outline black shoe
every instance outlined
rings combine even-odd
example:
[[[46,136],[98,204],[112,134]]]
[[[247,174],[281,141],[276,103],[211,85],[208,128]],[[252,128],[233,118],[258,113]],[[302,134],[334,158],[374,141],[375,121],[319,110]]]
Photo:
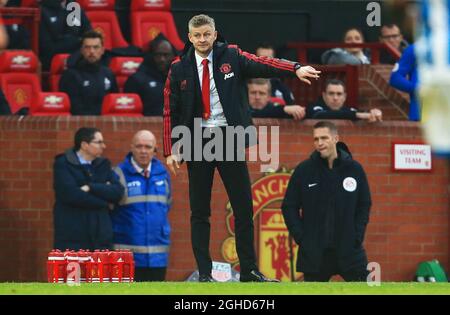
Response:
[[[260,271],[256,270],[252,270],[251,272],[247,274],[242,274],[241,272],[240,278],[240,282],[280,282],[280,281],[276,279],[272,279],[268,278],[261,273]]]
[[[210,276],[212,275],[206,274],[200,274],[199,277],[198,281],[201,282],[216,282],[216,280],[215,279]]]

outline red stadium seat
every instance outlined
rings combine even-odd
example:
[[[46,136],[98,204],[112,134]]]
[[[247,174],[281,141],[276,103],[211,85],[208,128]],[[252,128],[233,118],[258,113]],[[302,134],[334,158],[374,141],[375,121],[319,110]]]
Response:
[[[66,69],[66,64],[67,60],[70,55],[71,54],[58,54],[53,56],[50,69],[50,73],[49,80],[50,90],[55,92],[59,90],[59,81],[63,71]]]
[[[102,115],[113,116],[119,116],[142,117],[143,115],[143,106],[139,95],[131,93],[112,93],[105,95],[103,100],[102,109]]]
[[[113,72],[116,77],[117,83],[118,83],[119,91],[122,92],[125,83],[129,76],[135,73],[142,62],[144,58],[138,57],[113,57],[109,65],[110,68]]]
[[[38,59],[34,52],[30,50],[4,50],[0,55],[0,73],[8,73],[12,72],[16,73],[19,72],[36,73],[38,65]]]
[[[115,0],[78,0],[77,2],[79,3],[82,8],[86,11],[98,10],[105,11],[114,11],[115,9]]]
[[[33,101],[34,96],[41,92],[41,88],[38,75],[33,73],[22,73],[11,73],[1,74],[0,78],[1,86],[3,92],[10,106],[11,111],[13,114],[17,112],[23,108],[30,108]]]
[[[286,103],[284,99],[279,97],[272,97],[270,98],[270,102],[271,102],[278,105],[282,105],[282,106],[286,105]]]
[[[99,33],[103,35],[104,47],[109,50],[113,48],[124,47],[128,47],[129,45],[127,41],[124,38],[121,31],[117,17],[114,11],[87,11],[86,14],[91,23],[93,29]]]
[[[35,116],[67,116],[71,115],[70,110],[70,101],[68,96],[66,93],[58,92],[41,92],[36,96],[31,105],[30,110],[30,115]]]
[[[148,45],[161,31],[175,47],[176,49],[181,50],[184,48],[184,43],[180,38],[171,12],[170,11],[170,0],[159,0],[154,1],[142,0],[133,0],[131,6],[131,14],[130,18],[132,43],[145,51],[148,50]]]
[[[78,2],[85,11],[87,16],[91,23],[93,29],[103,35],[105,49],[109,49],[120,47],[129,47],[128,42],[124,38],[122,34],[115,10],[115,0],[79,0]]]
[[[38,7],[38,1],[36,0],[22,0],[21,3],[21,7],[28,8],[34,8]]]

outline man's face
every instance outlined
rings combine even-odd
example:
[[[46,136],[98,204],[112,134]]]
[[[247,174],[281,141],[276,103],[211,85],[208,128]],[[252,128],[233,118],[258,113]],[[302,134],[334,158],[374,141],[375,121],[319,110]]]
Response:
[[[86,155],[94,159],[102,156],[103,152],[106,147],[102,134],[100,132],[96,132],[93,139],[88,143],[84,142],[81,144],[85,144],[81,148],[85,151]]]
[[[346,94],[342,85],[329,84],[326,89],[322,94],[325,104],[333,110],[338,110],[344,105],[346,98]]]
[[[169,67],[171,63],[174,58],[174,56],[172,48],[169,42],[167,41],[161,41],[153,51],[154,61],[157,67],[160,72],[164,73],[168,72]]]
[[[142,134],[134,138],[131,145],[131,150],[133,158],[137,163],[140,167],[145,168],[148,166],[153,157],[155,153],[156,140],[153,136],[146,134]]]
[[[82,56],[90,63],[92,64],[98,62],[101,58],[104,52],[104,48],[103,46],[100,38],[85,38],[82,44],[81,51]]]
[[[339,138],[338,135],[332,134],[328,127],[322,128],[316,128],[313,130],[313,134],[315,150],[319,152],[322,158],[327,159],[334,155],[336,151],[336,144]]]
[[[256,109],[261,109],[265,107],[269,101],[270,99],[269,86],[265,84],[248,84],[248,90],[249,102],[250,106]]]
[[[403,37],[399,29],[395,24],[394,26],[390,28],[385,26],[382,27],[381,32],[380,41],[385,43],[398,50],[400,49],[400,45],[402,40],[403,40]]]
[[[273,58],[275,56],[274,51],[273,49],[269,48],[257,48],[256,52],[256,56],[262,56],[269,57]]]
[[[202,56],[202,57],[206,57],[212,49],[215,41],[217,37],[217,31],[215,31],[211,25],[206,24],[199,27],[194,27],[189,31],[188,36],[190,41],[193,45],[198,54]]]

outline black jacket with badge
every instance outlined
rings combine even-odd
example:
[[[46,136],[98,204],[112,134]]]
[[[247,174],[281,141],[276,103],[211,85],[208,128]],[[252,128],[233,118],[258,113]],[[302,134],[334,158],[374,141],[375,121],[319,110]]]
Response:
[[[93,159],[91,167],[81,165],[74,149],[69,149],[64,154],[56,155],[54,165],[54,188],[55,194],[54,217],[54,238],[55,248],[62,249],[71,248],[75,246],[86,247],[92,250],[98,248],[108,248],[112,244],[113,236],[109,205],[118,203],[122,197],[124,190],[111,169],[110,161],[104,158]],[[82,191],[80,186],[89,185],[91,191],[87,192]]]
[[[62,0],[42,0],[40,9],[41,15],[41,19],[39,27],[39,56],[44,70],[48,70],[50,67],[52,57],[56,54],[65,53],[72,53],[81,47],[81,35],[92,28],[90,22],[82,8],[80,11],[79,20],[74,21],[70,26],[68,22],[69,15],[76,17],[72,12],[61,5]]]
[[[250,78],[261,77],[268,78],[282,76],[293,75],[295,63],[286,60],[264,57],[259,57],[241,50],[235,45],[230,45],[217,39],[213,47],[213,76],[228,126],[241,126],[245,128],[252,125],[252,121],[249,107],[246,80]],[[180,125],[186,126],[192,131],[194,127],[194,118],[202,118],[202,107],[201,92],[193,46],[188,42],[181,57],[176,59],[171,66],[164,91],[164,156],[171,155],[172,144],[178,140],[170,136],[173,128]]]
[[[328,107],[321,96],[316,102],[311,104],[307,106],[306,111],[305,119],[341,119],[354,120],[358,120],[356,115],[358,111],[355,108],[344,105],[338,110],[334,110]]]
[[[68,94],[71,104],[71,113],[74,115],[100,115],[102,106],[103,98],[106,94],[113,93],[118,93],[118,87],[115,76],[109,68],[99,63],[91,64],[81,57],[75,64],[64,71],[59,82],[59,90]]]
[[[343,272],[353,268],[367,265],[367,258],[363,243],[366,227],[368,223],[371,204],[370,192],[367,179],[362,166],[351,157],[344,144],[338,143],[338,157],[334,162],[333,168],[329,169],[328,162],[320,157],[320,153],[316,151],[306,160],[299,164],[292,175],[282,205],[283,216],[290,233],[299,245],[297,264],[297,271],[312,273],[318,272],[324,250],[328,248],[335,248],[337,256],[339,269]]]

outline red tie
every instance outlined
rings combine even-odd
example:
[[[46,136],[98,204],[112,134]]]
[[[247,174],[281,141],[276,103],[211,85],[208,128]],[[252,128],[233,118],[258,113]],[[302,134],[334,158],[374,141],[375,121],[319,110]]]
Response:
[[[145,178],[149,178],[149,170],[147,169],[145,169],[143,173],[143,174]]]
[[[202,91],[203,113],[203,117],[206,121],[210,116],[210,77],[208,64],[209,60],[207,59],[203,59],[202,62],[203,67],[202,86]]]

